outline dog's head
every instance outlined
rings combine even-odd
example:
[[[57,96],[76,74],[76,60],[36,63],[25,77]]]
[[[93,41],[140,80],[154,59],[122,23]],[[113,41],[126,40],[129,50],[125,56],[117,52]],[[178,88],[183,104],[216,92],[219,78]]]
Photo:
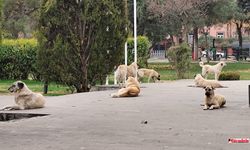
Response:
[[[226,63],[222,61],[220,62],[219,62],[221,67],[227,66],[226,65]]]
[[[154,79],[154,78],[160,81],[160,74],[154,70],[153,69],[153,74],[152,78]]]
[[[198,80],[203,79],[203,78],[201,74],[197,74],[195,75],[194,76],[195,80]]]
[[[23,89],[25,85],[25,83],[21,81],[16,81],[18,82],[14,82],[8,89],[11,93],[15,93]]]
[[[215,89],[211,86],[208,86],[204,87],[205,91],[205,95],[208,97],[212,95],[214,95],[214,91]]]

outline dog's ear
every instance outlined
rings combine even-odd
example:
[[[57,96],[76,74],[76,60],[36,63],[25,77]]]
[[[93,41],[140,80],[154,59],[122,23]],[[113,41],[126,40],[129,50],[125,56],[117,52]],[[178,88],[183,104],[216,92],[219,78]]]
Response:
[[[194,79],[197,75],[196,73],[194,76]]]
[[[19,89],[22,89],[24,87],[24,83],[20,82],[18,82],[17,85]]]
[[[214,89],[216,88],[212,87],[211,86],[212,90],[216,90]]]

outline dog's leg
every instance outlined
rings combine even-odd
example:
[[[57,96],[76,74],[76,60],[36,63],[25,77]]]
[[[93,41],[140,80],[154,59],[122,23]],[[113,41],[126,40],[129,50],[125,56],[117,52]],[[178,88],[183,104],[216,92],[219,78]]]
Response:
[[[214,105],[210,106],[209,110],[210,109],[211,110],[220,108],[219,104]]]
[[[123,88],[117,91],[119,92],[116,93],[112,93],[111,96],[113,98],[115,98],[127,96],[128,90],[127,88]]]
[[[203,108],[203,110],[207,110],[208,109],[208,105],[205,104]]]
[[[25,107],[15,106],[8,106],[4,107],[3,109],[0,109],[4,111],[5,110],[9,111],[10,110],[23,110],[24,108]]]

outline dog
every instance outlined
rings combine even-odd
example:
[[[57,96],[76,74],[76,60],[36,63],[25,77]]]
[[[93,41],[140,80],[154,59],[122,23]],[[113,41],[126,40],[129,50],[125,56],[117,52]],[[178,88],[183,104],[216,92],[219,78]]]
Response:
[[[202,76],[206,78],[207,78],[207,77],[209,73],[214,74],[215,74],[215,80],[218,80],[221,72],[224,66],[226,66],[226,63],[221,61],[222,62],[217,63],[217,64],[212,66],[210,65],[204,65],[204,64],[203,62],[199,62],[200,67],[202,67]]]
[[[123,97],[135,97],[139,95],[140,91],[140,87],[139,82],[135,78],[130,76],[129,78],[128,76],[127,82],[126,80],[125,87],[120,89],[119,89],[117,93],[112,93],[111,96],[112,98]]]
[[[18,82],[14,82],[8,89],[11,93],[14,93],[16,106],[8,106],[3,108],[2,110],[21,110],[28,109],[43,108],[45,104],[45,99],[43,95],[38,93],[35,93],[30,90],[25,83],[21,81],[16,81]]]
[[[223,107],[226,103],[225,97],[223,95],[215,94],[214,91],[215,90],[214,87],[210,86],[207,86],[203,89],[205,89],[205,101],[203,109],[204,110],[211,109],[209,110],[216,109]]]
[[[210,80],[204,79],[200,74],[196,74],[198,75],[195,75],[195,77],[194,81],[196,86],[201,87],[211,86],[215,88],[222,88],[226,86],[222,86],[217,80]]]
[[[119,65],[116,71],[115,72],[115,77],[117,81],[117,82],[119,85],[124,84],[127,78],[131,76],[132,77],[136,77],[137,71],[138,71],[138,67],[137,63],[134,62],[132,63],[128,66],[124,65]]]
[[[138,75],[139,79],[142,79],[144,77],[148,77],[148,84],[150,81],[150,79],[152,79],[154,83],[156,80],[160,80],[160,74],[154,70],[153,69],[149,69],[141,68],[142,69],[138,69]]]

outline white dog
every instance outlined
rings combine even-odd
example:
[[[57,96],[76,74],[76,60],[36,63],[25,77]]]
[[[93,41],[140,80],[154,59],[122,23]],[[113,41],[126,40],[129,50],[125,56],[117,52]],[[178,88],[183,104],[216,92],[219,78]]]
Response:
[[[134,62],[128,66],[124,65],[119,65],[116,71],[115,72],[115,77],[119,85],[120,84],[125,84],[126,79],[129,77],[136,77],[136,76],[138,69],[138,65]]]
[[[18,110],[31,109],[40,108],[44,107],[45,103],[45,99],[42,94],[32,92],[27,86],[24,82],[20,81],[16,81],[18,82],[13,83],[13,85],[9,87],[9,89],[8,90],[15,95],[15,100],[16,106],[8,106],[3,108],[2,110]]]
[[[226,63],[224,62],[220,62],[215,65],[211,66],[212,65],[204,65],[204,64],[203,62],[199,62],[199,64],[202,68],[202,76],[206,78],[207,78],[208,74],[210,73],[215,74],[215,80],[218,80],[221,72],[224,66],[226,66]]]
[[[209,80],[205,79],[199,74],[198,73],[195,77],[194,81],[196,86],[201,87],[211,86],[215,88],[221,88],[225,86],[223,86],[216,80]]]

